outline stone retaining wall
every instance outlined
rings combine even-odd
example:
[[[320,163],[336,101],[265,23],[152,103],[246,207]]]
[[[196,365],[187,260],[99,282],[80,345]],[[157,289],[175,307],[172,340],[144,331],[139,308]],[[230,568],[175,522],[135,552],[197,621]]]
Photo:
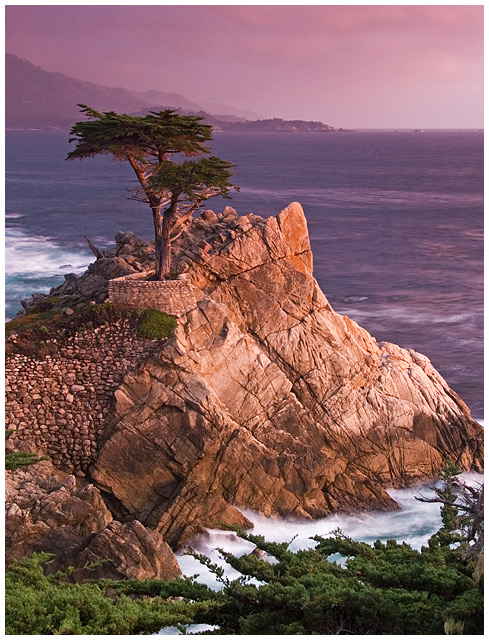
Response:
[[[195,308],[198,300],[202,299],[202,293],[195,287],[184,280],[177,280],[155,281],[142,280],[140,274],[131,274],[131,275],[113,279],[108,282],[109,300],[114,303],[122,310],[153,308],[164,312],[170,315],[178,317]]]
[[[158,341],[146,339],[135,335],[127,320],[122,320],[118,323],[76,335],[60,345],[56,356],[47,356],[42,360],[34,360],[26,356],[17,354],[6,359],[6,424],[8,429],[14,429],[18,448],[22,450],[22,442],[29,443],[24,449],[46,453],[54,464],[80,476],[94,459],[99,445],[103,441],[107,422],[110,418],[115,391],[126,373],[134,370],[141,361],[158,348]]]

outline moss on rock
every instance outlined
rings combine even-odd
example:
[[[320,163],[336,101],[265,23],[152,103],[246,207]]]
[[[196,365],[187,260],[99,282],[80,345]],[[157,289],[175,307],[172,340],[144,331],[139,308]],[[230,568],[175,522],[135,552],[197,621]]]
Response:
[[[156,338],[160,340],[170,337],[177,326],[177,322],[175,318],[155,309],[147,309],[142,312],[140,322],[137,329],[140,336],[152,339]]]

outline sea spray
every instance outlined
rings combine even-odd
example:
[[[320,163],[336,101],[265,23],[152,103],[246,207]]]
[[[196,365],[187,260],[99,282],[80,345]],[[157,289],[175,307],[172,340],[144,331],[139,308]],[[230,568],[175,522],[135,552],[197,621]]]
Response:
[[[64,273],[75,273],[80,276],[94,259],[87,248],[80,246],[59,246],[47,237],[29,237],[18,229],[10,228],[6,230],[5,247],[8,270],[6,278],[6,305],[5,310],[6,320],[11,319],[19,309],[21,299],[30,296],[33,292],[48,293],[51,288],[62,284]]]

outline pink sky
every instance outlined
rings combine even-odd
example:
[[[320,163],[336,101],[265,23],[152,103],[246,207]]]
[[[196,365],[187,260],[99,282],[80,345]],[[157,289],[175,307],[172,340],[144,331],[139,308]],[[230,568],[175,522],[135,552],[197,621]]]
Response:
[[[310,6],[160,5],[138,6],[125,5],[37,6],[6,6],[6,50],[51,71],[58,71],[84,80],[136,90],[155,89],[180,93],[193,101],[207,100],[249,109],[268,117],[320,120],[337,127],[483,128],[483,6],[376,6],[366,5],[348,6],[314,5]]]

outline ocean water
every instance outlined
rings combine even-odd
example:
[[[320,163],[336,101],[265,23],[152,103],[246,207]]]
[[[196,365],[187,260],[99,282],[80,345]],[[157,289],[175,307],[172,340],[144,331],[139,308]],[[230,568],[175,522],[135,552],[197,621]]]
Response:
[[[229,203],[241,214],[275,215],[293,200],[302,203],[308,222],[314,256],[314,274],[334,309],[355,319],[379,341],[390,341],[426,354],[450,384],[468,403],[475,419],[483,419],[483,133],[474,131],[362,132],[320,134],[302,133],[216,133],[212,151],[236,165],[234,182],[242,188],[231,201],[211,200],[207,206],[218,211]],[[45,292],[63,281],[63,273],[81,273],[93,258],[85,242],[85,234],[100,248],[111,246],[118,230],[131,230],[145,238],[152,239],[152,221],[148,206],[129,199],[136,184],[130,168],[106,157],[70,162],[64,160],[69,149],[67,133],[44,131],[6,131],[6,317],[13,317],[20,307],[20,299],[35,291]]]

